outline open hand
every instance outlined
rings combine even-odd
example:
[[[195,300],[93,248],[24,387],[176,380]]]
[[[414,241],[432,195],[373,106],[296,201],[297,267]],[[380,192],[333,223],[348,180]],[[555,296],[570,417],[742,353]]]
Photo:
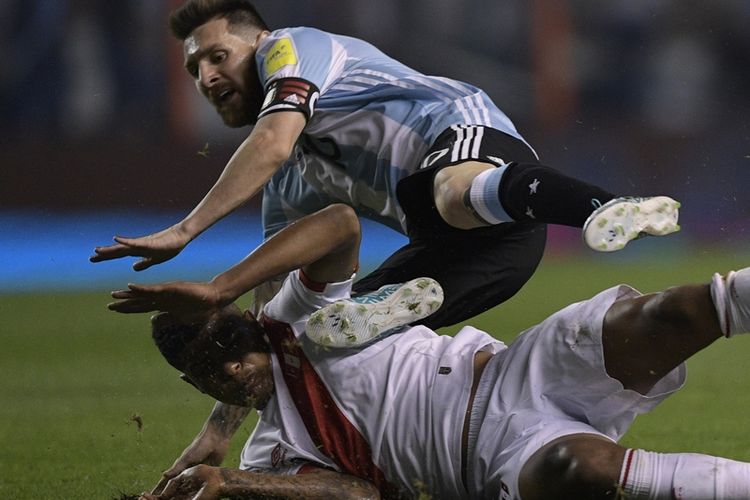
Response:
[[[162,477],[158,484],[154,487],[151,493],[155,495],[162,493],[168,482],[189,468],[201,464],[220,466],[229,448],[229,439],[223,439],[214,433],[204,431],[200,433],[175,461],[171,467],[162,473]]]
[[[90,262],[100,262],[130,256],[143,257],[133,264],[133,270],[138,271],[144,270],[154,265],[164,262],[178,255],[191,239],[178,224],[162,231],[149,235],[136,238],[130,238],[117,236],[113,239],[118,243],[110,246],[96,247],[94,251],[94,255],[89,258]]]
[[[186,470],[169,481],[163,491],[159,493],[143,493],[141,498],[147,500],[215,500],[220,498],[223,480],[220,469],[216,467],[205,465],[197,465]]]
[[[172,313],[179,317],[186,317],[198,315],[209,312],[222,306],[219,292],[213,283],[206,283],[177,281],[162,284],[146,285],[128,284],[128,290],[112,291],[111,296],[118,300],[107,305],[110,310],[122,313],[141,313],[155,311],[164,311]]]

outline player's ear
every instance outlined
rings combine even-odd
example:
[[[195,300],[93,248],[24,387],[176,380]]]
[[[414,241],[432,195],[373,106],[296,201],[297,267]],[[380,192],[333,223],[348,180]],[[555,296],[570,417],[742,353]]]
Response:
[[[183,373],[184,374],[180,374],[180,379],[186,382],[195,388],[200,392],[205,394],[205,392],[192,381],[187,375]]]

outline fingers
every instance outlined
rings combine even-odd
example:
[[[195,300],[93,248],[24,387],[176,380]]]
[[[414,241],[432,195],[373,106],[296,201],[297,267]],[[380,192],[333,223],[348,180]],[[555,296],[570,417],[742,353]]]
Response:
[[[95,247],[94,254],[88,259],[92,262],[100,262],[130,256],[143,257],[146,250],[142,244],[143,238],[129,238],[116,236],[112,239],[118,244],[107,246],[103,246]]]
[[[129,284],[127,290],[120,290],[111,292],[111,296],[119,301],[107,304],[108,309],[113,311],[127,314],[149,312],[158,310],[158,302],[156,299],[161,289],[159,285],[142,286],[144,285]]]
[[[150,493],[153,495],[160,495],[170,480],[173,476],[169,476],[167,475],[169,471],[168,471],[163,474],[161,479],[151,491]]]
[[[163,293],[167,288],[163,285],[158,284],[146,285],[141,285],[129,282],[127,290],[120,290],[111,292],[111,297],[119,299],[142,298],[153,298],[158,296]]]
[[[168,481],[163,491],[157,497],[167,499],[177,496],[179,494],[186,493],[186,486],[180,480],[181,477],[177,477]]]
[[[127,314],[152,312],[155,311],[160,311],[161,309],[155,301],[143,299],[130,299],[117,302],[108,303],[107,308],[112,311]]]
[[[124,257],[132,255],[131,252],[134,250],[129,247],[120,244],[101,247],[95,247],[94,254],[89,258],[90,262],[100,262]]]
[[[132,267],[134,271],[142,271],[160,262],[153,258],[146,257],[134,263]]]
[[[130,247],[139,246],[144,241],[145,237],[134,238],[115,236],[114,241],[122,245]]]

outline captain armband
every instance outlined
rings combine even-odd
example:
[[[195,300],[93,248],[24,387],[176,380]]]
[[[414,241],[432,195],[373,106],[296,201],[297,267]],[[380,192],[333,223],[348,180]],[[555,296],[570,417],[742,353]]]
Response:
[[[269,83],[264,101],[259,114],[259,118],[271,113],[282,111],[297,111],[302,112],[305,116],[306,120],[309,120],[313,113],[314,107],[320,95],[319,90],[314,84],[304,79],[292,77],[288,77],[275,80]]]

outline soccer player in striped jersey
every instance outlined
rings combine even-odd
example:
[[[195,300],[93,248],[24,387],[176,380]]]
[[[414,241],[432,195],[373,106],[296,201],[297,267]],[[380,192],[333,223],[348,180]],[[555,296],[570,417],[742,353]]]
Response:
[[[152,317],[153,337],[164,357],[197,387],[218,400],[204,428],[146,499],[285,498],[329,498],[540,499],[673,499],[698,500],[750,498],[750,464],[702,454],[649,452],[616,444],[637,415],[649,411],[684,384],[686,359],[719,339],[750,332],[750,268],[715,276],[710,284],[674,287],[660,293],[643,295],[623,284],[560,311],[520,335],[509,347],[473,327],[465,327],[454,337],[437,335],[425,326],[413,326],[358,349],[331,349],[309,342],[304,328],[316,311],[334,310],[350,294],[360,241],[358,218],[350,207],[336,204],[286,227],[237,265],[208,283],[177,282],[146,286],[133,285],[116,293],[111,309],[121,312],[167,311]],[[234,299],[276,273],[292,271],[258,320],[231,304]],[[239,469],[219,468],[232,436],[253,407],[260,410],[259,422],[243,450]]]
[[[143,257],[133,267],[139,271],[174,257],[195,237],[262,190],[264,235],[268,238],[292,221],[334,203],[347,203],[361,216],[377,221],[407,235],[410,241],[354,286],[355,293],[371,292],[385,285],[428,276],[440,282],[445,292],[444,306],[424,322],[434,328],[459,322],[489,309],[513,296],[531,276],[543,255],[547,223],[582,227],[585,242],[595,250],[612,251],[643,234],[663,235],[677,230],[678,203],[668,197],[620,198],[603,189],[569,177],[539,163],[537,155],[508,118],[481,89],[460,81],[422,74],[394,60],[366,42],[305,27],[271,30],[248,0],[190,0],[171,14],[171,30],[183,43],[185,66],[198,88],[229,127],[255,125],[209,193],[184,220],[160,232],[140,238],[116,238],[117,245],[96,248],[93,262],[131,255]],[[258,290],[255,298],[273,294]]]

